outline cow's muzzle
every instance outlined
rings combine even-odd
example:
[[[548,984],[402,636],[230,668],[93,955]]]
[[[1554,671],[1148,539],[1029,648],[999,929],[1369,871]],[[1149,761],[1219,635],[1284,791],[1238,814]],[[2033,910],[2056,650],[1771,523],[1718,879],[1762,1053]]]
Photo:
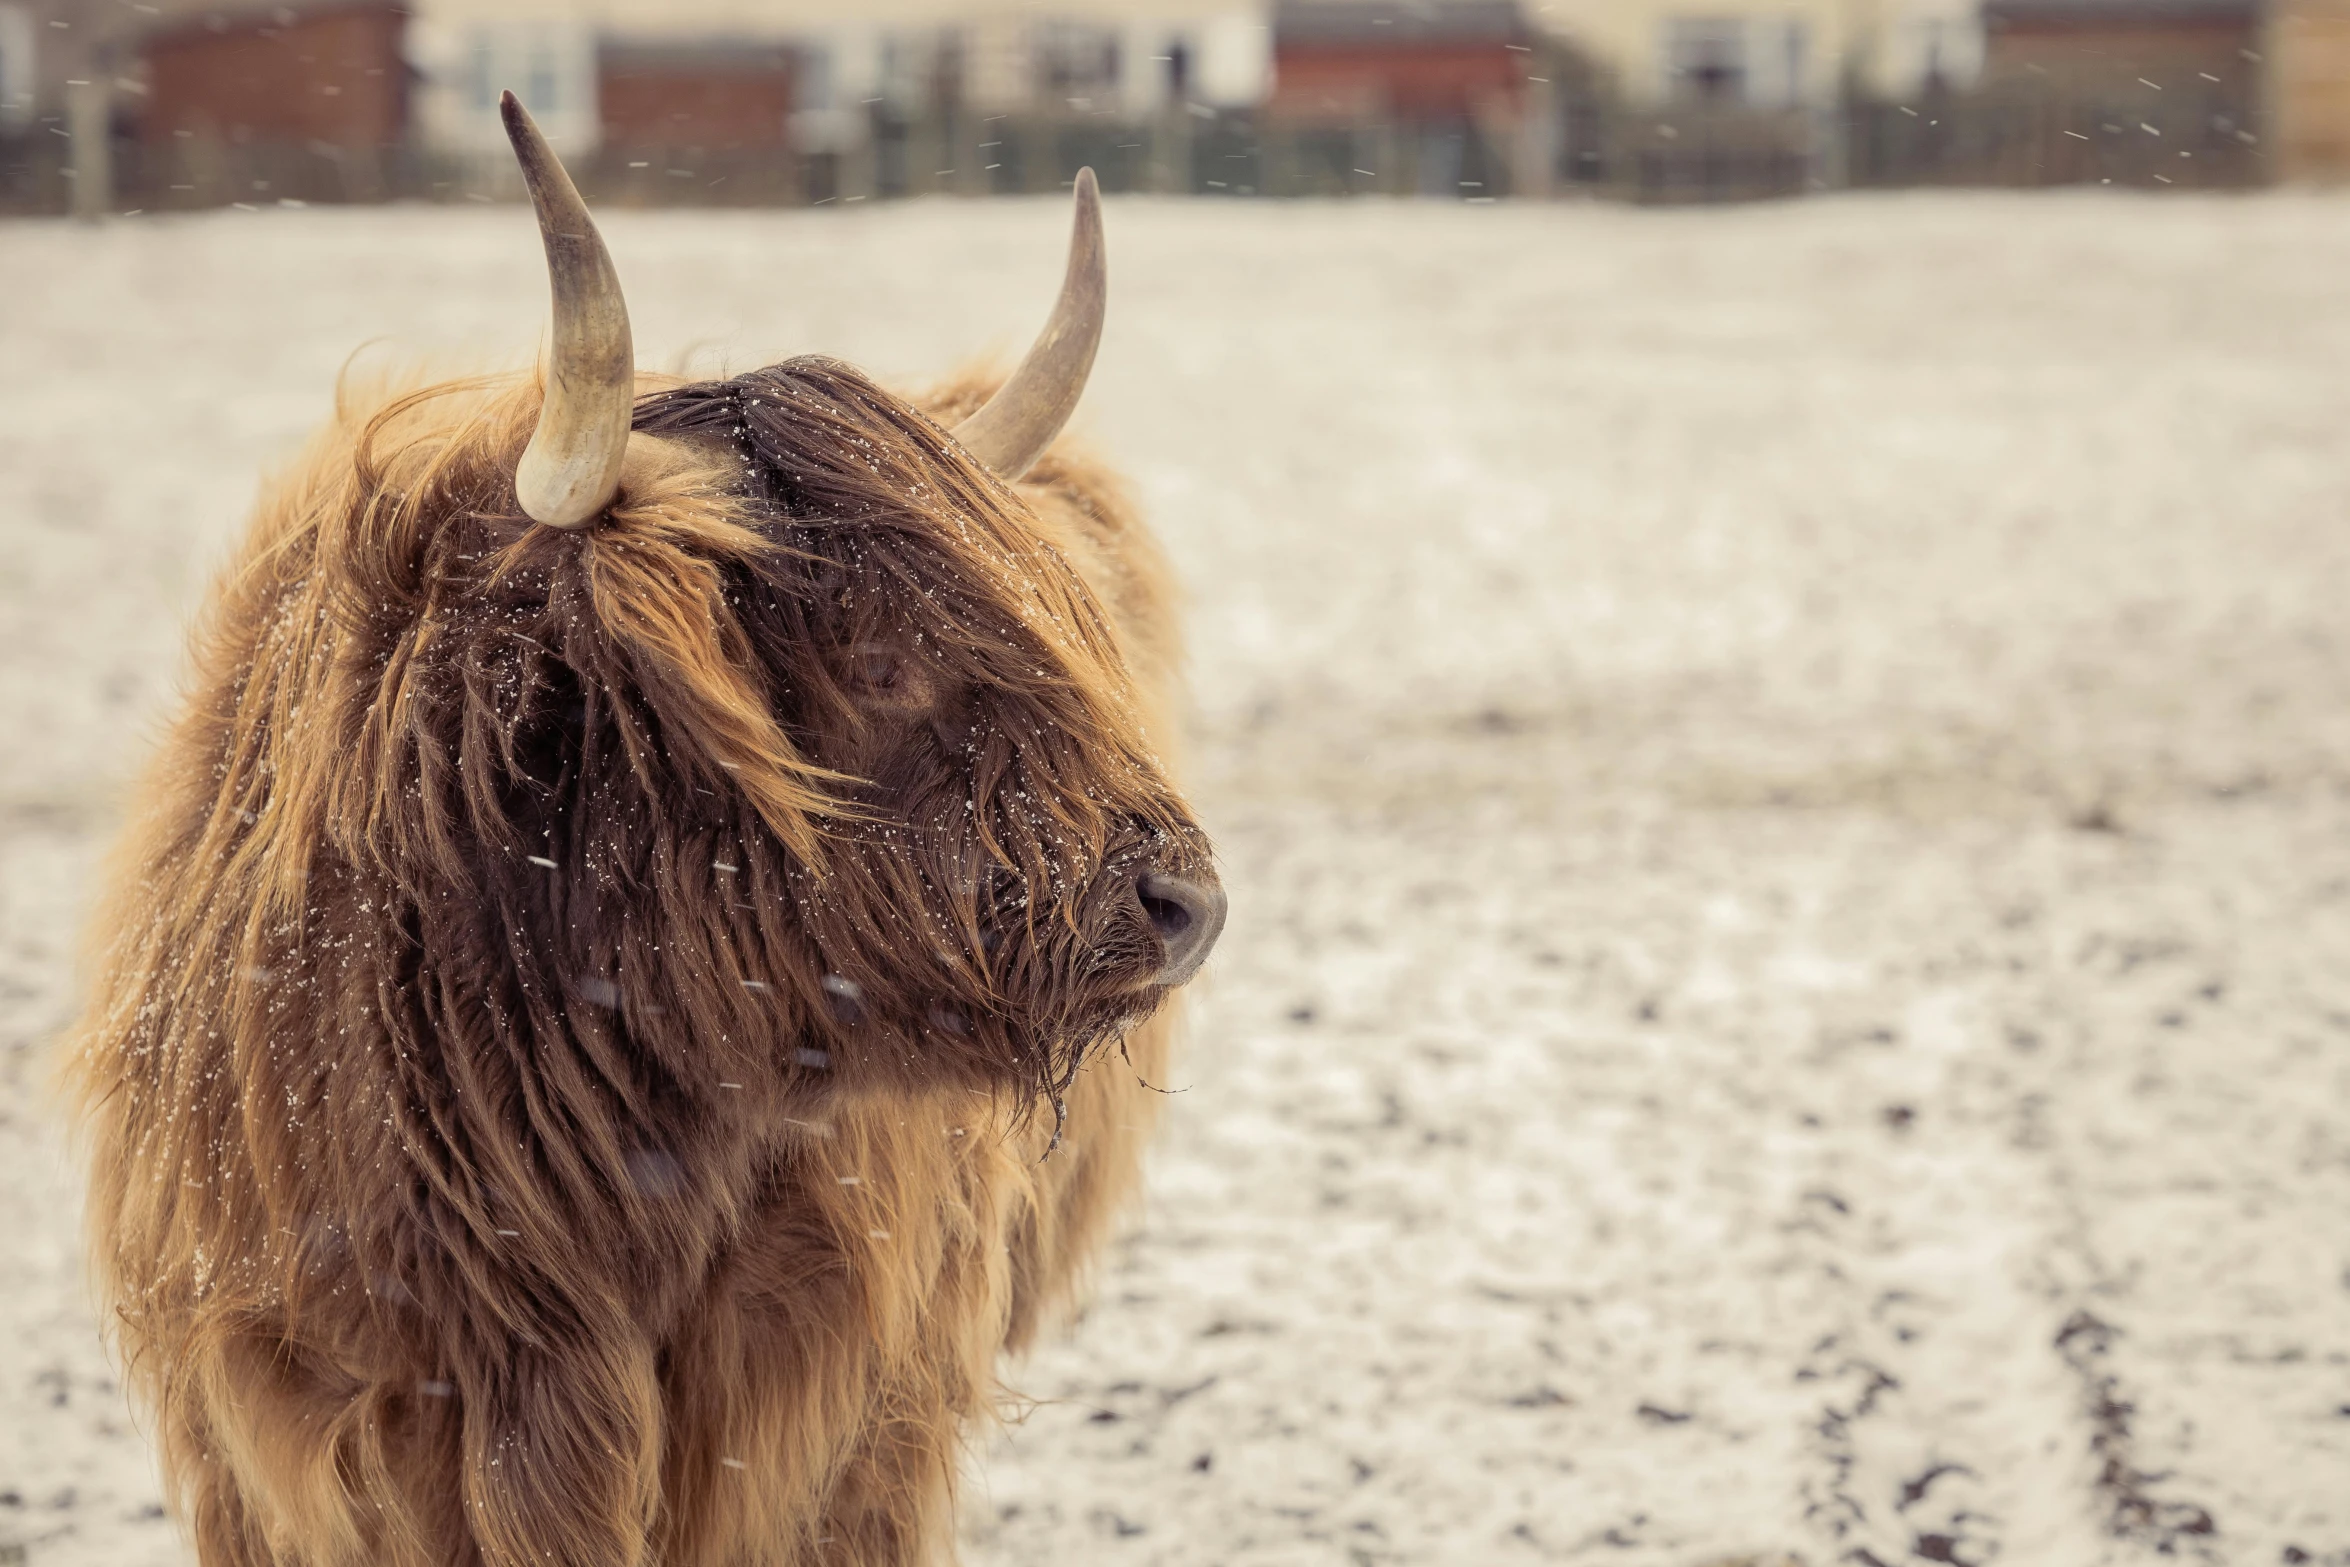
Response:
[[[1204,880],[1149,870],[1133,882],[1134,895],[1162,947],[1162,963],[1150,982],[1163,987],[1178,987],[1193,978],[1206,961],[1221,934],[1227,911],[1226,894],[1211,874]]]

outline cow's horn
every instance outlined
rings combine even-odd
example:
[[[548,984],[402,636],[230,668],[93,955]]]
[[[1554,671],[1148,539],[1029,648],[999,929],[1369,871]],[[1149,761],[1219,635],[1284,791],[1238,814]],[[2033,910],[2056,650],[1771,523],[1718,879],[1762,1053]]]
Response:
[[[635,386],[632,339],[624,297],[612,261],[570,177],[514,94],[501,96],[501,114],[535,208],[549,265],[553,320],[551,360],[541,418],[517,469],[516,490],[522,510],[538,523],[574,529],[598,517],[616,496],[629,435]]]
[[[1100,338],[1106,306],[1106,263],[1098,186],[1092,169],[1081,169],[1075,182],[1075,218],[1065,279],[1050,320],[1022,362],[996,394],[955,429],[955,435],[973,455],[1005,480],[1017,480],[1041,457],[1069,419],[1082,395]]]

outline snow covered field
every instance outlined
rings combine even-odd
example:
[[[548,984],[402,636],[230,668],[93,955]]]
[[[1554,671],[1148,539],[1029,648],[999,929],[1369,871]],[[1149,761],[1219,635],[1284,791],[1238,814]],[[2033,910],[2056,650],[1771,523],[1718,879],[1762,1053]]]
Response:
[[[1113,203],[1113,325],[1083,418],[1136,478],[1194,598],[1197,796],[1224,852],[1235,915],[1204,991],[1147,1207],[1078,1332],[1016,1373],[1036,1408],[975,1467],[967,1552],[978,1565],[1701,1562],[2350,1563],[2350,200],[2064,195],[1861,196],[1732,211]],[[71,1012],[71,946],[116,792],[171,684],[181,620],[266,466],[322,416],[344,357],[518,362],[536,341],[545,282],[528,217],[509,209],[266,213],[0,229],[0,1447],[0,1557],[40,1567],[137,1567],[181,1561],[80,1289],[73,1185],[42,1093],[45,1044]],[[1008,201],[801,214],[612,215],[646,363],[716,369],[822,349],[905,379],[1026,340],[1059,276],[1060,208]]]

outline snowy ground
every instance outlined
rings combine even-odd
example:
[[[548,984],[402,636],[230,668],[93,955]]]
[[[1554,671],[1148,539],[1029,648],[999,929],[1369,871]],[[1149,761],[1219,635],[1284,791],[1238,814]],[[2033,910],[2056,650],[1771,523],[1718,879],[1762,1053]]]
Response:
[[[967,1531],[975,1564],[1694,1562],[1754,1552],[1826,1563],[2350,1563],[2350,221],[2346,200],[1963,195],[1848,198],[1738,211],[1114,204],[1115,317],[1086,418],[1134,475],[1194,595],[1200,801],[1223,846],[1235,909],[1143,1215],[1078,1333],[1019,1373],[1038,1407],[978,1468]],[[0,232],[0,1335],[0,1539],[34,1567],[141,1567],[180,1560],[79,1289],[73,1192],[41,1093],[42,1048],[70,1011],[70,945],[117,789],[170,682],[180,619],[265,466],[316,421],[351,350],[469,363],[527,354],[544,304],[538,247],[520,210],[251,214]],[[819,348],[907,377],[1025,339],[1058,277],[1059,210],[1004,202],[794,215],[627,215],[609,221],[649,363],[741,366]]]

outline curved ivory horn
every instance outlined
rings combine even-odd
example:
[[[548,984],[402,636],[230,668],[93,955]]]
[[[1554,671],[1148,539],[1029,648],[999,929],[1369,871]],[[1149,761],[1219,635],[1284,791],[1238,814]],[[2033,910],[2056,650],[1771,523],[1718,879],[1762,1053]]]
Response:
[[[1048,323],[1022,362],[993,397],[956,427],[954,435],[977,458],[1006,481],[1018,480],[1043,454],[1067,422],[1081,398],[1100,338],[1106,306],[1106,263],[1098,186],[1092,169],[1081,169],[1075,182],[1075,216],[1069,258],[1061,293]]]
[[[539,523],[564,529],[580,527],[602,514],[617,493],[630,429],[635,388],[632,340],[624,297],[612,261],[571,179],[515,96],[508,91],[501,96],[501,114],[535,208],[549,267],[553,319],[552,350],[546,395],[539,422],[517,470],[516,489],[523,512]]]

